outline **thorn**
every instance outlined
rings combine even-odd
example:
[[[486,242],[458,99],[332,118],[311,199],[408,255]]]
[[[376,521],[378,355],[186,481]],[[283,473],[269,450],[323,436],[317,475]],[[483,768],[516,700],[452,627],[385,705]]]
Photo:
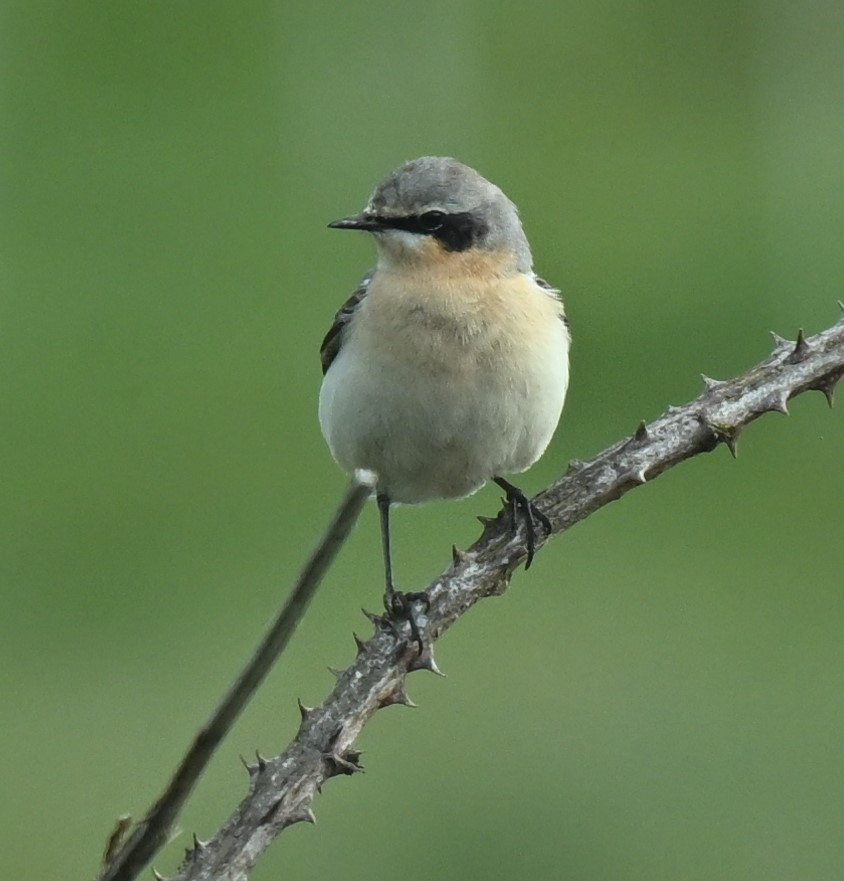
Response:
[[[316,824],[316,819],[315,814],[311,808],[307,807],[290,814],[284,824],[285,828],[301,822],[305,822],[311,824]]]
[[[780,392],[773,394],[764,400],[762,404],[762,412],[778,412],[789,416],[787,405],[787,396],[785,392]]]
[[[837,304],[841,312],[844,313],[844,301],[840,300],[837,300]]]
[[[156,881],[167,881],[167,878],[155,869],[155,867],[152,867],[151,870]]]
[[[306,722],[313,712],[313,708],[305,705],[301,702],[301,699],[297,698],[297,702],[302,722]]]
[[[200,852],[206,848],[208,843],[207,841],[203,841],[199,839],[195,832],[193,836],[194,853]]]
[[[454,566],[462,564],[465,560],[467,556],[465,552],[458,549],[456,545],[452,545],[452,557]]]
[[[727,384],[727,381],[714,379],[704,374],[700,374],[705,387],[706,391],[712,391],[722,387]]]
[[[728,448],[733,458],[737,458],[737,442],[739,433],[739,429],[716,424],[703,417],[702,421],[712,433],[718,443],[724,443]]]
[[[421,653],[417,654],[408,666],[408,671],[413,672],[423,669],[440,676],[445,676],[438,667],[435,661],[431,645],[426,645]]]
[[[497,518],[490,517],[482,515],[477,515],[477,519],[482,525],[485,529],[491,525],[497,523]]]
[[[256,750],[257,768],[258,772],[262,772],[266,769],[267,765],[267,759],[261,755],[259,751]]]
[[[364,609],[361,610],[364,615],[374,626],[378,630],[383,630],[388,629],[389,623],[386,617]]]
[[[259,766],[256,764],[250,764],[241,754],[239,757],[243,765],[250,777],[255,776],[259,770]]]
[[[362,754],[361,750],[349,749],[344,755],[345,759],[355,765],[359,771],[364,771],[360,763],[360,758]]]
[[[634,444],[643,442],[647,440],[649,436],[647,427],[643,419],[639,424],[633,434],[620,444],[621,449],[625,449]]]
[[[395,705],[401,705],[413,708],[418,707],[408,696],[403,685],[399,685],[394,689],[383,697],[379,702],[379,708]]]
[[[775,354],[779,354],[782,350],[791,348],[793,344],[788,340],[782,337],[775,332],[771,331],[771,335],[774,341],[775,346],[774,351]]]
[[[576,459],[572,459],[569,463],[566,471],[566,475],[573,473],[580,470],[584,468],[585,464],[584,460]]]
[[[799,363],[805,359],[810,354],[811,350],[805,339],[803,328],[799,328],[797,338],[794,347],[788,359],[790,363]]]
[[[834,396],[835,388],[840,376],[826,377],[813,387],[812,388],[823,393],[827,401],[829,408],[832,408],[834,404]]]
[[[339,678],[342,674],[343,671],[339,670],[332,666],[328,666],[327,669],[335,678]]]
[[[365,652],[366,642],[360,638],[357,633],[353,631],[353,636],[356,646],[356,654],[359,656]]]
[[[327,774],[330,778],[341,774],[350,776],[356,773],[363,772],[363,768],[360,764],[360,760],[361,752],[353,749],[347,749],[342,755],[334,751],[323,753],[323,757],[328,765]]]
[[[196,848],[191,848],[189,847],[185,849],[184,863],[189,863],[193,862],[197,857],[200,851]]]
[[[646,468],[643,467],[636,470],[631,470],[621,474],[618,479],[620,484],[629,483],[642,484],[646,483]]]
[[[130,814],[122,814],[117,819],[114,827],[108,837],[103,856],[103,866],[108,867],[112,862],[119,851],[127,832],[133,823]]]

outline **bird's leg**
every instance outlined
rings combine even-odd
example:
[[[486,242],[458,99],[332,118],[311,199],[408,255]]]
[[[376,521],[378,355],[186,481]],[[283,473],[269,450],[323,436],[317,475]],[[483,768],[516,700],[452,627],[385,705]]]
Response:
[[[390,498],[384,493],[377,493],[377,504],[379,509],[383,554],[385,570],[386,584],[385,604],[389,608],[387,597],[395,593],[393,582],[392,569],[392,562],[389,518]]]
[[[405,593],[396,590],[393,582],[391,544],[389,520],[390,499],[386,493],[380,492],[376,495],[380,518],[386,585],[386,590],[384,596],[384,607],[392,619],[400,621],[408,621],[413,639],[418,646],[421,654],[424,647],[419,627],[414,614],[412,603],[417,600],[427,604],[427,599],[424,593]]]
[[[525,565],[526,571],[530,566],[534,557],[536,546],[536,533],[537,521],[550,536],[552,528],[549,518],[533,504],[524,492],[504,479],[496,476],[492,480],[505,491],[507,503],[511,506],[513,517],[514,528],[518,528],[517,516],[521,516],[524,521],[526,529],[526,535],[527,555]]]

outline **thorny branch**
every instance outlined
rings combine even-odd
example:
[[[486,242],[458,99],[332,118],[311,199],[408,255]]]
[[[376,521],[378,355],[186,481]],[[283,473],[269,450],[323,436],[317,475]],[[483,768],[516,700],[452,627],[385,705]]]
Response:
[[[294,740],[280,756],[247,764],[249,792],[217,834],[205,843],[195,837],[176,878],[182,881],[244,881],[257,858],[284,829],[296,823],[314,821],[311,803],[325,780],[360,770],[354,742],[367,721],[378,709],[394,704],[412,704],[405,691],[406,674],[422,668],[438,672],[432,653],[433,642],[482,597],[503,593],[514,570],[526,556],[524,533],[514,533],[509,512],[504,510],[496,518],[484,519],[483,534],[467,552],[454,549],[452,564],[426,589],[427,609],[417,604],[417,619],[426,649],[420,655],[406,628],[397,634],[395,625],[373,614],[374,635],[366,642],[357,638],[357,658],[347,670],[338,673],[335,688],[319,708],[300,707],[302,721]],[[844,316],[834,326],[808,339],[800,332],[794,343],[774,335],[775,349],[767,359],[731,381],[704,378],[705,392],[684,406],[669,407],[666,413],[588,461],[573,461],[565,475],[534,499],[551,520],[554,535],[561,533],[591,513],[688,458],[725,444],[735,456],[738,435],[746,425],[768,412],[787,413],[787,400],[810,389],[823,392],[831,407],[834,387],[844,372]]]
[[[350,533],[366,500],[373,490],[375,477],[370,472],[359,471],[341,502],[323,537],[307,561],[291,592],[252,656],[195,738],[163,793],[124,841],[130,823],[128,817],[120,817],[106,844],[103,873],[99,881],[122,881],[135,878],[166,841],[177,815],[217,748],[288,643],[326,571]]]

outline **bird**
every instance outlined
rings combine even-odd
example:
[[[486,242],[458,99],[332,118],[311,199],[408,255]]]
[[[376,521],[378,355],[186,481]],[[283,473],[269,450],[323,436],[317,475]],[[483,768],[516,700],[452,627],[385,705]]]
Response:
[[[336,314],[319,350],[323,373],[318,412],[321,431],[336,462],[349,473],[363,468],[375,473],[374,493],[379,511],[385,575],[384,607],[395,618],[409,618],[413,636],[423,647],[410,605],[423,594],[399,592],[394,585],[389,514],[392,506],[469,496],[491,480],[503,488],[515,529],[523,522],[526,532],[526,569],[533,561],[538,524],[550,534],[550,519],[504,476],[524,472],[542,456],[558,424],[568,387],[570,332],[559,291],[535,274],[530,247],[515,204],[495,185],[472,168],[450,157],[424,156],[401,164],[377,185],[363,211],[327,224],[332,229],[365,231],[373,237],[378,260]]]

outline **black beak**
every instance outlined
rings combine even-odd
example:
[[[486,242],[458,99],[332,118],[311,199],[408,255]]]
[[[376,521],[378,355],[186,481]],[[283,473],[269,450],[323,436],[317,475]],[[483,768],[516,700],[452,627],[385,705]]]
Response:
[[[382,221],[373,215],[364,213],[359,214],[336,220],[328,224],[328,228],[372,231],[376,231],[383,228]]]

